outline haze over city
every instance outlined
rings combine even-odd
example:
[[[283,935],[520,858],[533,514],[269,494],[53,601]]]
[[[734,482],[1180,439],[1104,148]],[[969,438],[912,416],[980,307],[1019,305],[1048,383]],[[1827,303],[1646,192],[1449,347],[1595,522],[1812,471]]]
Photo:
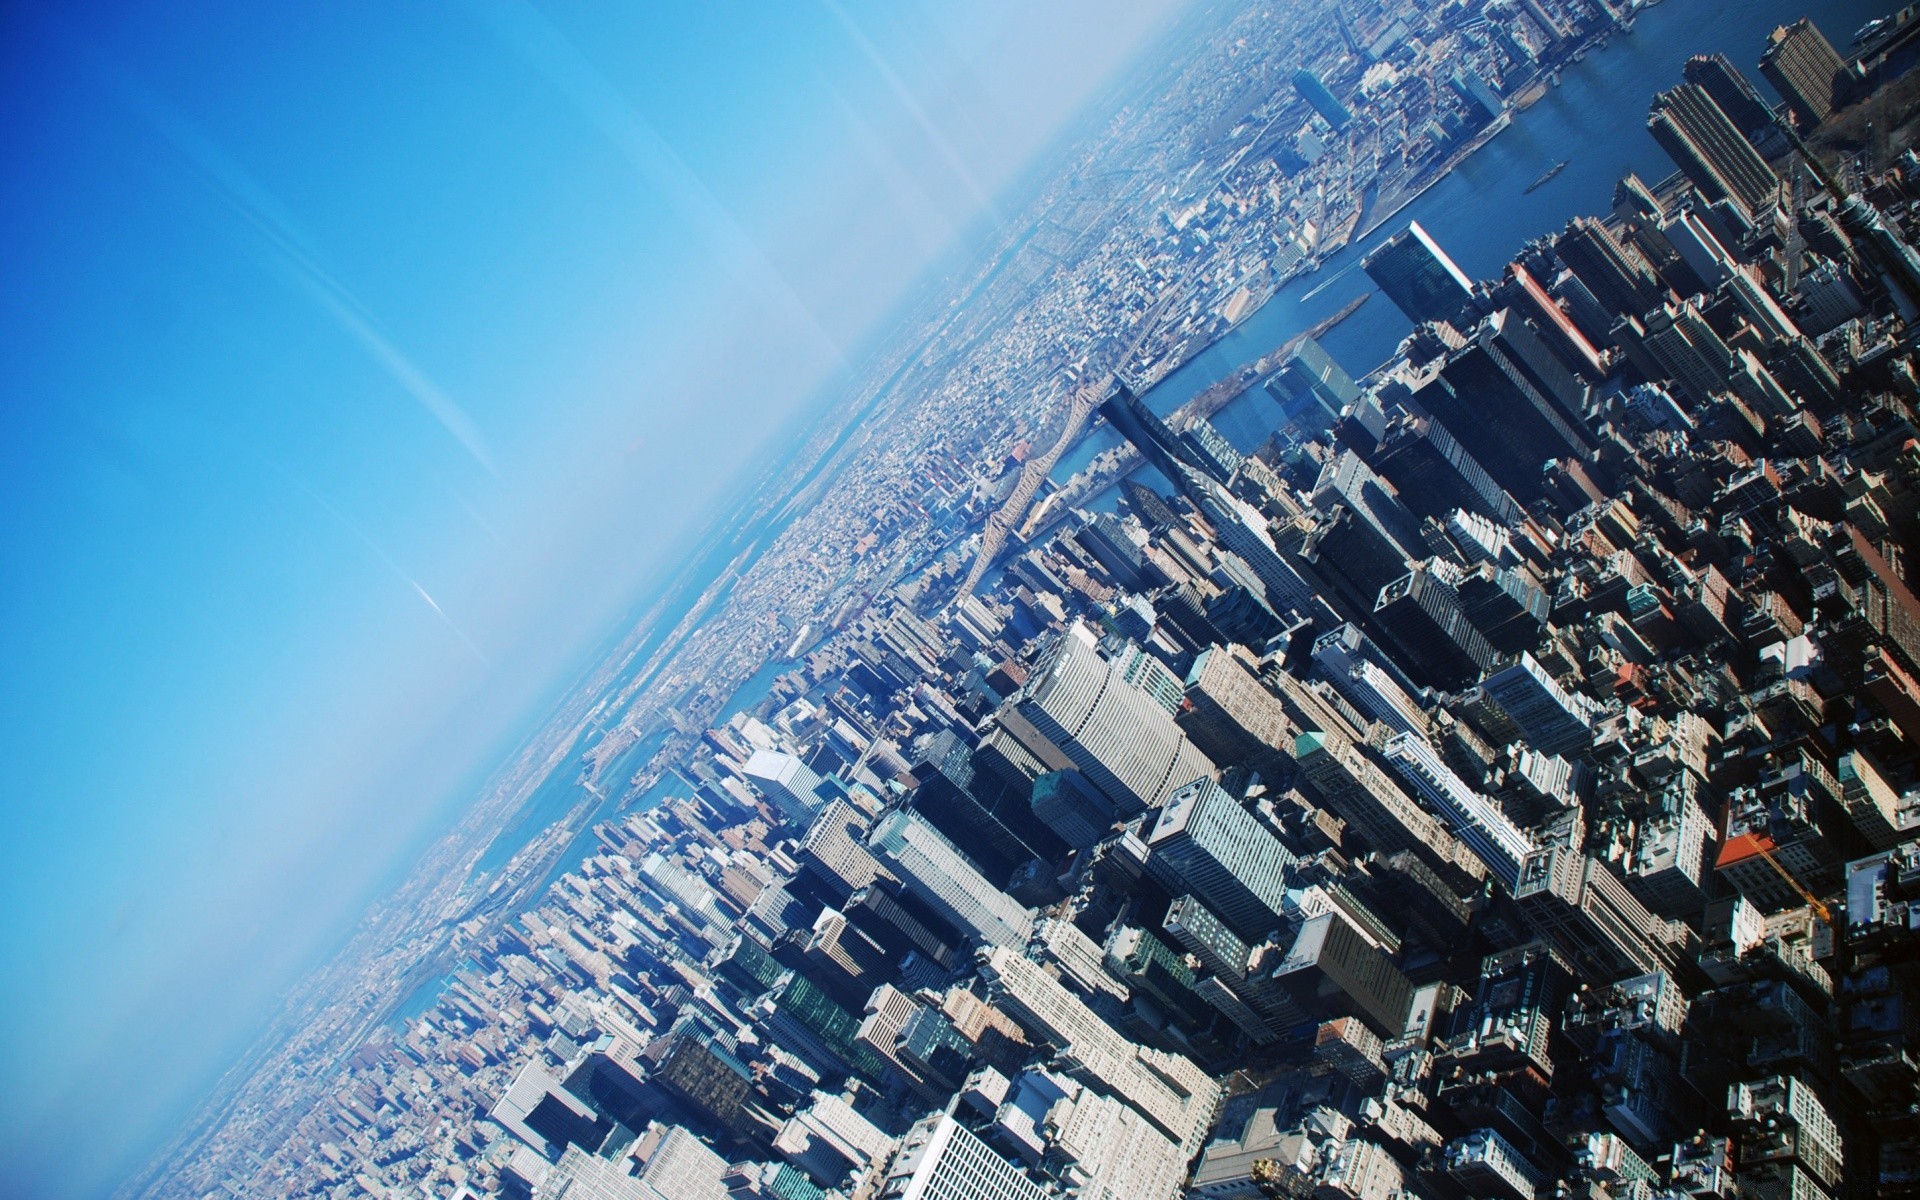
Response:
[[[636,5],[479,0],[414,10],[209,3],[14,6],[0,16],[1,257],[0,752],[13,784],[0,860],[0,1197],[779,1200],[1843,1198],[1920,1191],[1920,976],[1920,610],[1906,566],[1920,550],[1920,21],[1861,0],[1340,0]]]

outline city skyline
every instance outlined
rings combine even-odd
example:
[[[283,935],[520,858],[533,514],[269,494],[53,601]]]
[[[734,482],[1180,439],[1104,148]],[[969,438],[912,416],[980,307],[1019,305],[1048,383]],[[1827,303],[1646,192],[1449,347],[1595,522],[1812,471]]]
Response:
[[[537,721],[736,498],[729,487],[819,412],[819,390],[968,226],[1165,11],[1145,4],[1031,70],[1077,16],[987,5],[964,14],[834,4],[740,25],[718,12],[661,23],[606,7],[565,14],[507,1],[395,21],[342,9],[309,29],[216,3],[181,21],[118,5],[90,23],[31,7],[9,14],[12,271],[11,509],[9,751],[32,800],[8,852],[6,1002],[12,1030],[0,1052],[8,1076],[58,1078],[53,1052],[143,1070],[140,1145],[172,1127],[313,965],[472,799]],[[3,1169],[42,1181],[91,1176],[73,1195],[103,1195],[144,1151],[74,1156],[36,1134],[0,1147]],[[623,537],[607,516],[639,511],[655,533]],[[110,340],[114,354],[74,354],[80,340]],[[981,50],[1011,38],[1019,51],[984,62]],[[23,1133],[51,1117],[8,1111]]]
[[[1920,315],[1910,31],[1845,17],[1704,1],[1529,0],[1518,6],[1147,4],[1087,37],[1088,12],[823,5],[758,24],[481,0],[366,37],[351,13],[301,27],[216,9],[162,31],[134,7],[86,32],[45,13],[19,23],[50,73],[0,94],[34,185],[1,188],[27,267],[7,295],[28,404],[16,414],[8,756],[21,764],[0,1069],[52,1089],[12,1100],[0,1171],[48,1197],[244,1194],[957,1200],[967,1189],[1135,1200],[1392,1190],[1513,1196],[1572,1179],[1611,1199],[1679,1196],[1701,1170],[1838,1197],[1905,1176],[1892,1025],[1920,804],[1911,754],[1920,605],[1909,590],[1911,325]],[[1610,54],[1625,58],[1635,121],[1567,171]],[[1559,187],[1562,198],[1461,243],[1457,210]],[[1747,992],[1767,985],[1804,996],[1748,1047]],[[144,1089],[111,1105],[86,1083],[105,1070]],[[1769,1050],[1787,1027],[1838,1059]]]

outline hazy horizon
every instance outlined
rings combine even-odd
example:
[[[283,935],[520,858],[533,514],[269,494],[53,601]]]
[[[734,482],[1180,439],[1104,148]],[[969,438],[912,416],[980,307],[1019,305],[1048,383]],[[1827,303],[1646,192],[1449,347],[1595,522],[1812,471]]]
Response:
[[[448,824],[678,563],[672,555],[749,490],[775,436],[829,402],[820,391],[1071,121],[1183,4],[935,7],[834,2],[772,11],[720,5],[685,13],[479,0],[428,12],[103,4],[81,19],[47,9],[9,12],[5,93],[8,357],[17,396],[0,417],[7,461],[5,746],[18,788],[6,866],[4,1075],[41,1086],[9,1091],[0,1170],[27,1195],[105,1196],[193,1114],[206,1091],[365,910]]]

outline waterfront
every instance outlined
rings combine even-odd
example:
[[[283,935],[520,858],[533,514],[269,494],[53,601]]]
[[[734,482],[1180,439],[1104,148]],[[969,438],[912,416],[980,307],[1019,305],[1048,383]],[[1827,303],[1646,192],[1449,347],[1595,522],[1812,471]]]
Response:
[[[1755,67],[1769,29],[1809,13],[1804,0],[1669,0],[1639,13],[1634,33],[1616,36],[1561,72],[1561,85],[1514,115],[1508,128],[1371,233],[1331,256],[1318,272],[1294,279],[1247,319],[1161,380],[1144,397],[1155,412],[1168,413],[1217,381],[1328,316],[1373,286],[1358,266],[1366,253],[1416,219],[1470,276],[1495,276],[1526,240],[1555,233],[1573,216],[1601,211],[1619,178],[1631,170],[1653,183],[1676,169],[1643,127],[1652,95],[1674,85],[1688,56],[1721,52],[1763,87]],[[1398,308],[1378,297],[1328,333],[1321,345],[1357,379],[1383,362],[1412,327]],[[1276,428],[1277,410],[1256,387],[1225,406],[1212,421],[1242,451],[1257,448]],[[1812,13],[1838,44],[1886,8],[1884,4],[1842,0]],[[1052,478],[1061,483],[1121,439],[1102,423],[1056,463]],[[1569,165],[1531,193],[1528,186],[1563,158]]]

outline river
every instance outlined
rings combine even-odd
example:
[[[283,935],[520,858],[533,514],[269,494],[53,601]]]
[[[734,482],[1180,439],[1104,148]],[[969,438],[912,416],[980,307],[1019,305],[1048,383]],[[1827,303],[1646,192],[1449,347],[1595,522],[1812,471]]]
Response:
[[[1774,27],[1809,14],[1844,55],[1855,30],[1895,6],[1850,0],[1809,7],[1805,0],[1669,0],[1639,13],[1634,32],[1611,40],[1562,72],[1562,82],[1530,108],[1514,113],[1511,126],[1371,234],[1334,255],[1314,274],[1293,280],[1242,324],[1156,384],[1144,398],[1155,411],[1167,414],[1238,367],[1271,351],[1373,286],[1358,266],[1365,253],[1417,219],[1470,277],[1497,276],[1526,240],[1559,231],[1572,216],[1607,212],[1617,179],[1634,170],[1650,183],[1673,173],[1675,166],[1644,129],[1652,95],[1682,81],[1682,64],[1695,53],[1724,53],[1768,99],[1773,94],[1756,69],[1767,33]],[[1321,345],[1356,378],[1384,362],[1412,325],[1385,296],[1376,296],[1321,340]],[[1242,451],[1256,448],[1277,429],[1278,409],[1255,388],[1220,410],[1213,422]],[[1062,482],[1120,439],[1103,423],[1061,459],[1052,476]],[[1525,188],[1562,158],[1570,163],[1559,175],[1529,195]],[[1095,506],[1111,507],[1111,488]]]

